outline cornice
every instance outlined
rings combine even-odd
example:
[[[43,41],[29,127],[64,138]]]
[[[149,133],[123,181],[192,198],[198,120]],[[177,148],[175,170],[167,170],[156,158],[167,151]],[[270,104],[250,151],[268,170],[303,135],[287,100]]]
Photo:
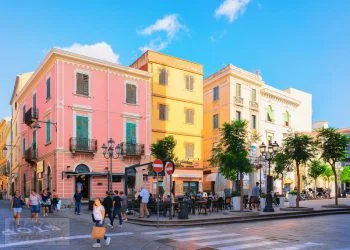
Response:
[[[284,103],[289,104],[295,107],[297,107],[299,106],[301,102],[298,100],[288,96],[284,93],[279,92],[270,88],[265,88],[260,90],[260,94],[270,99],[271,99]]]

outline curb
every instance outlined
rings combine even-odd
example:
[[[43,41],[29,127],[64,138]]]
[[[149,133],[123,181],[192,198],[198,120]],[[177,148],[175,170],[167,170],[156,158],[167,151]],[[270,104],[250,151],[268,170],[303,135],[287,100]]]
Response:
[[[264,215],[248,217],[231,217],[225,218],[205,219],[177,221],[159,221],[159,226],[163,227],[172,226],[189,226],[210,225],[234,223],[254,222],[268,220],[277,220],[297,218],[304,217],[321,216],[343,214],[350,214],[350,209],[329,209],[327,210],[309,211],[303,212],[305,211],[291,213],[281,214],[276,214]],[[151,221],[134,219],[129,216],[128,221],[131,224],[146,226],[157,226],[157,221]]]

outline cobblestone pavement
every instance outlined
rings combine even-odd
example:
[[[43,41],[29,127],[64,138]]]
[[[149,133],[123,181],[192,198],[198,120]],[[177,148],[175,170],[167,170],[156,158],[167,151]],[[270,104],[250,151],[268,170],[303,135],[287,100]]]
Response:
[[[213,249],[229,250],[234,249],[282,249],[286,250],[299,249],[342,249],[350,249],[350,215],[341,215],[310,217],[303,218],[233,224],[192,227],[183,227],[161,228],[137,226],[125,223],[123,227],[107,231],[111,236],[111,244],[107,247],[102,240],[102,249],[143,249],[147,250],[160,249],[204,249],[208,250]],[[77,216],[64,217],[62,213],[56,213],[48,217],[40,217],[40,225],[33,225],[28,217],[29,213],[28,209],[24,210],[23,215],[24,219],[20,227],[15,226],[7,203],[0,201],[0,212],[2,220],[0,226],[0,248],[13,249],[90,249],[93,242],[89,236],[92,225],[90,221],[82,220]]]

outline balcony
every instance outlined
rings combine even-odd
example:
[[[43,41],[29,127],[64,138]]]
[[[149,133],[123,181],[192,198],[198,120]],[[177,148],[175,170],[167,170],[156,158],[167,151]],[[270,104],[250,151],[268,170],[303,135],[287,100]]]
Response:
[[[140,157],[145,154],[145,148],[144,144],[133,143],[129,143],[123,142],[119,145],[121,146],[121,155],[125,157]]]
[[[25,124],[29,126],[30,126],[38,120],[38,109],[36,109],[30,108],[25,114]]]
[[[70,140],[70,150],[73,154],[77,152],[86,153],[96,153],[97,151],[97,140],[95,139],[83,138],[71,137]]]
[[[259,105],[258,102],[252,101],[250,101],[250,109],[258,111],[257,110],[259,109]]]
[[[241,97],[238,96],[234,97],[234,99],[235,105],[242,106],[243,106],[243,100],[245,100]]]
[[[28,148],[25,152],[25,161],[29,163],[29,164],[33,164],[33,163],[37,162],[38,158],[38,151],[35,147],[32,147]]]

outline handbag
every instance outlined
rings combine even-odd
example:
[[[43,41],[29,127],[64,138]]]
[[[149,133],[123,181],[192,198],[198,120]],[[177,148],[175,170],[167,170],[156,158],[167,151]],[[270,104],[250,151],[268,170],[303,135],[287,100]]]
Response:
[[[100,240],[104,238],[106,232],[106,228],[102,226],[93,226],[91,233],[91,239],[95,240],[99,239]]]

